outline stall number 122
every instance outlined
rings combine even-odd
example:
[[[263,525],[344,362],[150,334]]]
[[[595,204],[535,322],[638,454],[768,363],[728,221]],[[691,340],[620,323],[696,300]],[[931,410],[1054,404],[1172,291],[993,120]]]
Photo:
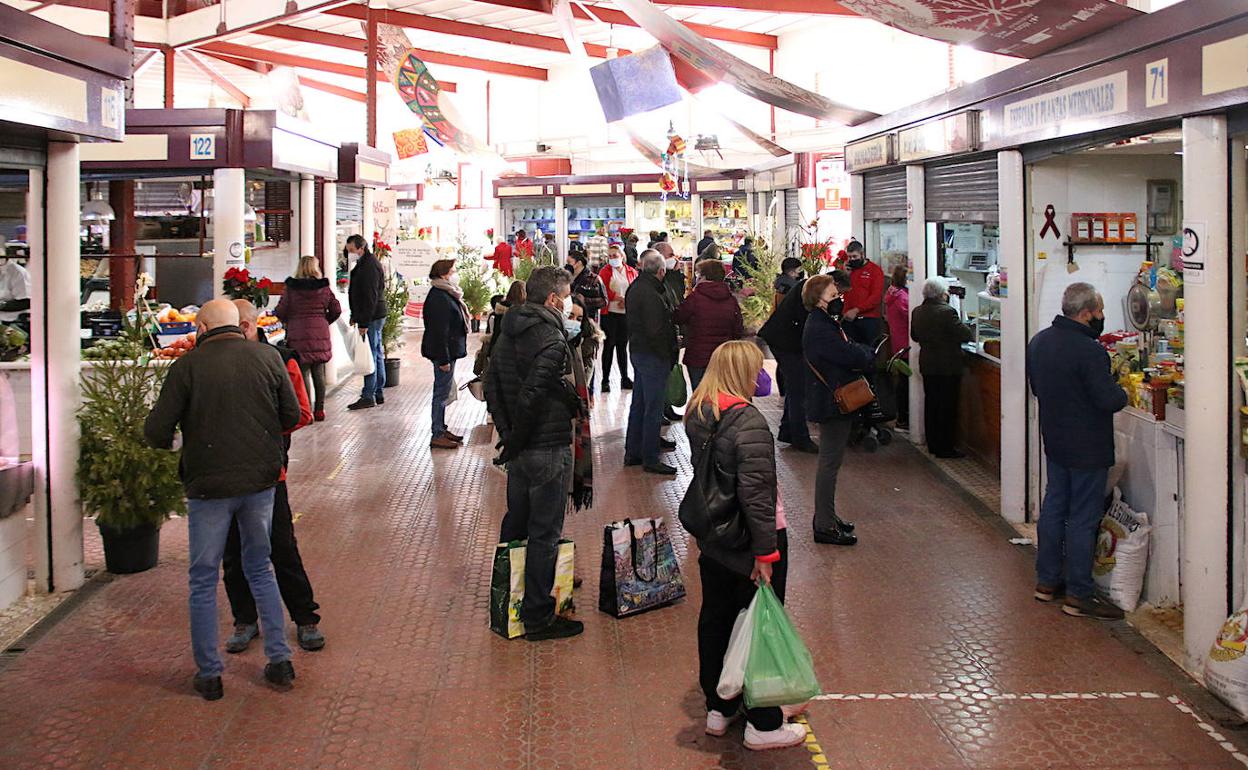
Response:
[[[190,160],[215,160],[215,136],[211,134],[194,134],[190,136]]]

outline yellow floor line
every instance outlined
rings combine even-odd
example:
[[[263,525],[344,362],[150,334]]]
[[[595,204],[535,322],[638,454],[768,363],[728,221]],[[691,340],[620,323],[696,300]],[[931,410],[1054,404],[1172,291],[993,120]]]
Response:
[[[810,753],[812,764],[817,768],[829,768],[828,760],[819,741],[807,719],[806,715],[800,715],[793,720],[806,726],[807,732],[805,746]]]
[[[338,474],[345,464],[346,462],[346,457],[343,457],[333,471],[328,475],[327,480],[333,480]]]

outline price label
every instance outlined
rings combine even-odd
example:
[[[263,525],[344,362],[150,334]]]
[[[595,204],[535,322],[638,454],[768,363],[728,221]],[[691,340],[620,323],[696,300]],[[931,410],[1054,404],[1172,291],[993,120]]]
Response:
[[[1146,107],[1153,107],[1168,104],[1168,58],[1151,62],[1145,65],[1145,85]]]
[[[190,143],[189,156],[190,160],[216,160],[215,143],[215,135],[211,134],[191,134],[189,139]]]

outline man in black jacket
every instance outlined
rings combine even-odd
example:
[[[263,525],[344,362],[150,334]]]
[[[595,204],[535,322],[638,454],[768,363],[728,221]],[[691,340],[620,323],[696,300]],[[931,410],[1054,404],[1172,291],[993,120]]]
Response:
[[[584,624],[555,615],[553,589],[557,552],[571,489],[573,421],[585,407],[568,378],[572,371],[571,352],[562,321],[571,308],[570,277],[566,270],[548,266],[535,269],[526,284],[527,301],[503,315],[486,374],[485,391],[487,407],[499,432],[502,448],[500,460],[507,467],[507,512],[499,535],[502,542],[528,539],[525,560],[525,592],[520,614],[530,642],[580,635]]]
[[[295,676],[285,636],[283,604],[270,562],[270,530],[275,488],[284,467],[283,432],[298,425],[300,406],[286,369],[277,350],[246,341],[239,327],[239,310],[227,299],[206,302],[197,317],[198,337],[195,349],[171,365],[158,398],[144,425],[145,438],[154,448],[171,449],[179,425],[184,439],[180,467],[188,502],[190,609],[192,645],[198,671],[193,687],[208,701],[223,697],[221,677],[223,666],[218,649],[217,582],[230,526],[236,519],[240,532],[245,573],[258,608],[266,656],[265,679],[279,687],[288,687]]]
[[[924,393],[924,420],[926,443],[931,454],[941,459],[959,459],[965,456],[957,449],[962,376],[965,354],[961,346],[975,338],[970,326],[963,322],[958,311],[949,304],[949,283],[942,277],[933,277],[925,281],[922,292],[925,301],[911,312],[910,337],[920,345],[919,366]],[[857,339],[863,341],[874,339],[871,332]]]
[[[356,327],[362,339],[367,341],[373,354],[374,372],[365,376],[361,398],[349,406],[350,411],[368,408],[384,403],[385,370],[382,343],[382,334],[388,310],[385,297],[386,279],[384,269],[361,235],[353,235],[347,240],[346,252],[358,259],[350,274],[349,291],[350,323]]]
[[[759,336],[768,344],[776,358],[779,371],[785,385],[784,406],[777,439],[802,452],[818,455],[819,447],[811,438],[806,417],[806,383],[808,376],[808,368],[803,356],[802,337],[808,313],[802,301],[803,279],[787,292],[772,315],[759,331]]]
[[[660,449],[672,450],[676,445],[660,435],[666,398],[666,382],[678,358],[677,333],[672,318],[674,309],[664,283],[665,259],[657,250],[648,250],[641,255],[641,272],[626,294],[625,301],[632,361],[634,369],[634,385],[627,429],[624,465],[629,466],[642,465],[646,472],[670,476],[675,475],[676,469],[659,458]]]
[[[1122,619],[1123,611],[1093,596],[1092,569],[1099,525],[1104,513],[1108,470],[1115,463],[1113,414],[1127,406],[1127,395],[1111,375],[1108,355],[1097,340],[1104,326],[1103,299],[1088,283],[1073,283],[1063,292],[1062,315],[1055,318],[1051,326],[1037,334],[1027,348],[1028,381],[1039,403],[1041,432],[1046,459],[1047,484],[1037,531],[1038,546],[1036,600],[1050,603],[1065,592],[1063,611],[1068,615],[1109,620]]]

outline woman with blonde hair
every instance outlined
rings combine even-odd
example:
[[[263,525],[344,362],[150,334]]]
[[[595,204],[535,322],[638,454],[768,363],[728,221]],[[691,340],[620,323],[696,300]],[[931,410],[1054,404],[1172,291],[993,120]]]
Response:
[[[333,350],[330,334],[330,326],[341,314],[340,302],[330,287],[329,279],[322,277],[319,259],[309,255],[300,258],[295,276],[285,279],[283,294],[274,312],[286,329],[286,343],[297,355],[307,390],[313,394],[315,421],[324,421],[325,373],[326,364],[332,360]]]
[[[736,616],[752,602],[758,580],[770,584],[782,602],[785,587],[787,540],[782,508],[778,504],[774,440],[766,419],[752,403],[764,358],[758,346],[746,341],[727,341],[713,351],[702,379],[689,401],[684,419],[696,469],[704,452],[713,452],[717,469],[734,478],[739,513],[748,535],[743,544],[717,542],[708,537],[698,539],[702,600],[698,624],[699,678],[707,703],[706,734],[721,737],[739,714],[742,698],[722,699],[716,691]],[[754,751],[801,745],[807,732],[802,724],[787,723],[782,708],[759,708],[746,710],[745,746]]]

